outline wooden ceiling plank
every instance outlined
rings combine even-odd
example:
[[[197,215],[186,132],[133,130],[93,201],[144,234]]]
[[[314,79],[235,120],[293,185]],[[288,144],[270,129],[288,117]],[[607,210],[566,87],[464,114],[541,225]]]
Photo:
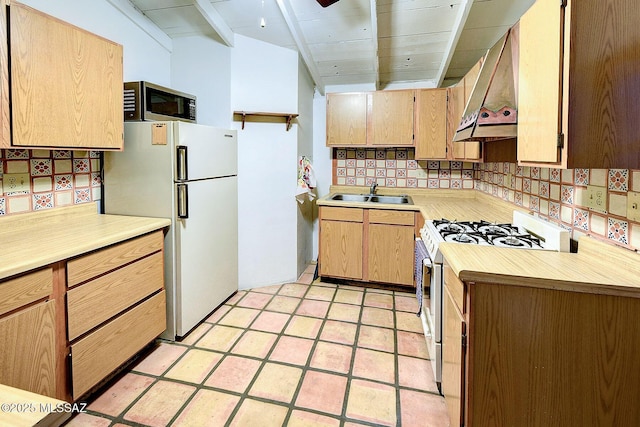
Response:
[[[301,30],[292,7],[289,0],[276,0],[282,14],[294,40],[297,46],[299,52],[320,94],[324,95],[324,84],[315,62]]]
[[[157,42],[165,49],[170,52],[172,51],[172,41],[170,37],[152,21],[141,13],[127,0],[107,0],[108,2],[122,13],[126,17]]]
[[[219,36],[226,45],[233,48],[234,42],[234,33],[224,20],[222,16],[218,13],[209,0],[193,0],[193,3],[197,10],[201,13],[204,18]]]
[[[463,0],[459,7],[458,13],[453,27],[447,48],[446,48],[440,68],[435,79],[436,83],[436,87],[440,87],[455,51],[458,41],[463,30],[474,0]]]

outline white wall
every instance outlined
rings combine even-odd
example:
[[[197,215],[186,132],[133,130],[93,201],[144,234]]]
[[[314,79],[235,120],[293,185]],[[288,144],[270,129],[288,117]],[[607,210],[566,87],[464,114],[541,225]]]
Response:
[[[299,60],[298,65],[299,70],[298,89],[298,156],[305,156],[311,160],[313,165],[313,131],[314,127],[313,106],[313,99],[315,86],[311,77],[307,69],[302,60]],[[313,255],[313,226],[314,214],[318,211],[315,208],[315,203],[305,200],[303,204],[298,203],[297,228],[297,252],[298,256],[297,261],[297,276],[299,277],[311,260],[314,260]]]
[[[123,45],[123,57],[124,81],[147,80],[162,85],[168,86],[171,82],[170,52],[154,40],[127,18],[119,11],[106,1],[68,0],[21,0],[22,3],[77,26]]]
[[[294,196],[297,177],[297,124],[287,132],[283,123],[258,123],[248,122],[242,131],[240,122],[234,122],[232,126],[238,130],[239,152],[239,255],[239,281],[241,289],[297,280],[297,203]],[[296,112],[298,107],[298,56],[296,52],[242,36],[236,34],[234,47],[231,51],[231,110],[274,112]]]
[[[226,46],[211,38],[198,36],[174,39],[171,57],[171,87],[196,96],[197,114],[197,123],[218,127],[231,128],[232,112],[230,105],[231,91],[231,48]]]

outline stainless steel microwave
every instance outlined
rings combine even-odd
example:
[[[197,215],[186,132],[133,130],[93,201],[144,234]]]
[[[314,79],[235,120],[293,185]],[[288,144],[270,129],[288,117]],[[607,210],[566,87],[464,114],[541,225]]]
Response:
[[[124,121],[144,121],[167,120],[177,120],[196,123],[196,96],[181,92],[144,81],[124,82]]]

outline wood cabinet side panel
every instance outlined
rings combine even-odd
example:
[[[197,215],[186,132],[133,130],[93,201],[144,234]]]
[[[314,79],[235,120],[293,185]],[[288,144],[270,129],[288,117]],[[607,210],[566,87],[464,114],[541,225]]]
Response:
[[[333,221],[322,219],[320,226],[320,275],[346,278],[363,279],[363,224],[356,222]]]
[[[640,320],[640,299],[501,285],[476,283],[470,287],[469,340],[470,385],[469,422],[482,425],[490,420],[497,425],[600,425],[635,426],[640,418],[640,396],[637,392],[637,386],[640,382],[640,372],[637,368],[637,356],[640,349],[640,330],[634,327]]]
[[[445,397],[445,401],[452,427],[453,426],[463,425],[464,379],[464,353],[462,345],[462,338],[466,332],[464,319],[452,297],[448,287],[446,283],[444,287],[443,303],[442,362],[442,392]]]
[[[327,146],[333,146],[340,147],[345,146],[362,145],[366,145],[367,111],[367,93],[329,93],[327,96],[326,132],[327,142]]]
[[[164,331],[166,326],[165,297],[164,290],[125,313],[71,346],[71,363],[73,398],[77,399],[85,393]]]
[[[0,383],[47,396],[56,398],[56,355],[55,338],[56,334],[55,319],[56,312],[54,300],[50,300],[10,315],[0,320]]]
[[[415,243],[413,226],[378,224],[370,224],[368,228],[368,279],[373,281],[413,286],[413,277],[414,247]]]
[[[1,315],[51,295],[53,290],[53,275],[52,268],[48,267],[43,269],[1,282],[0,285],[0,315]]]
[[[562,66],[562,16],[560,3],[555,0],[537,0],[520,20],[520,37],[518,87],[518,125],[517,129],[518,141],[518,160],[524,162],[539,162],[554,163],[559,161],[559,151],[557,147],[557,137],[560,131]],[[539,31],[543,27],[546,31]]]
[[[19,3],[12,3],[10,10],[10,38],[13,145],[27,147],[35,146],[121,149],[123,145],[123,132],[122,109],[123,95],[122,46],[92,34]]]
[[[68,291],[67,296],[68,327],[69,341],[74,339],[158,290],[163,289],[164,284],[163,261],[163,252],[157,252],[155,254],[96,279]]]
[[[9,81],[8,51],[7,34],[7,17],[6,0],[0,0],[0,148],[10,148],[11,144],[10,125]]]
[[[465,299],[464,294],[464,286],[463,282],[459,280],[452,268],[446,263],[445,263],[443,268],[444,280],[448,287],[452,298],[456,305],[458,310],[462,313],[466,313]]]
[[[413,134],[414,136],[414,90],[402,90],[400,91],[378,91],[371,93],[372,99],[371,125],[372,129],[372,134],[369,140],[369,144],[376,145],[401,146],[412,146],[414,143]]]
[[[68,261],[67,264],[67,276],[68,286],[71,287],[112,270],[147,255],[162,249],[163,245],[163,235],[162,231],[157,231],[146,235],[132,239]]]
[[[414,121],[415,125],[415,135],[416,159],[445,159],[447,155],[447,89],[425,89],[421,90],[416,90],[415,115]]]

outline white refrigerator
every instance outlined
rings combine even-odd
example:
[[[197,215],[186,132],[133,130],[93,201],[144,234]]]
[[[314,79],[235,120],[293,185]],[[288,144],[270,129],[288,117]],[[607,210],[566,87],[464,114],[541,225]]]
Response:
[[[106,152],[104,161],[103,200],[105,213],[112,214],[169,218],[172,224],[165,238],[165,285],[167,292],[167,329],[162,337],[171,340],[184,336],[211,312],[238,289],[238,211],[237,180],[237,131],[175,121],[160,122],[125,122],[124,147],[123,152]]]

